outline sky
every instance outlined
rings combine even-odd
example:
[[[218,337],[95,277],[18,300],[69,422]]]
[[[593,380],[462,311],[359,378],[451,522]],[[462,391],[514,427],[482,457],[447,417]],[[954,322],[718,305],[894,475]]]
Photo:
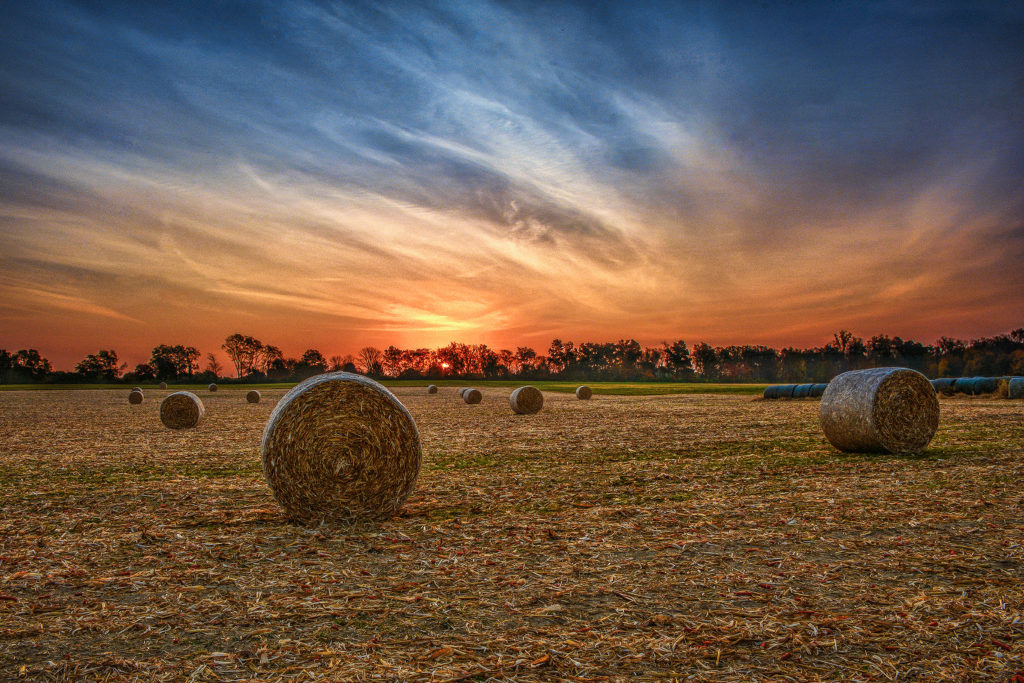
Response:
[[[281,0],[234,3],[35,2],[10,5],[0,26],[0,348],[35,347],[62,368],[101,348],[114,348],[129,363],[144,362],[156,344],[189,344],[213,352],[231,332],[253,335],[293,356],[312,346],[329,355],[355,352],[363,346],[435,347],[454,341],[546,349],[552,338],[594,342],[632,337],[647,345],[680,338],[717,344],[821,345],[839,328],[933,341],[941,335],[968,338],[1005,332],[1024,322],[1024,2],[942,2],[474,2],[372,3]]]

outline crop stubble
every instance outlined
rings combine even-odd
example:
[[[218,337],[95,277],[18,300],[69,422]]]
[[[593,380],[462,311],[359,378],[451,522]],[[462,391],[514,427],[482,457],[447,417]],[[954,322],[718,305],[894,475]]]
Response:
[[[207,413],[197,429],[175,433],[161,427],[157,401],[129,407],[120,391],[0,392],[0,679],[20,674],[35,679],[295,680],[308,674],[344,679],[612,680],[631,676],[722,680],[945,678],[1007,679],[1024,666],[1024,503],[1020,405],[999,400],[943,399],[940,429],[925,456],[843,455],[828,446],[817,427],[817,402],[765,402],[742,396],[597,397],[590,402],[548,392],[544,411],[524,421],[507,410],[507,389],[484,389],[485,401],[474,410],[453,410],[457,395],[425,395],[419,386],[394,390],[416,419],[423,440],[424,470],[400,517],[381,523],[311,530],[288,524],[261,477],[259,441],[264,422],[284,390],[265,390],[261,404],[247,405],[237,389],[204,395]]]

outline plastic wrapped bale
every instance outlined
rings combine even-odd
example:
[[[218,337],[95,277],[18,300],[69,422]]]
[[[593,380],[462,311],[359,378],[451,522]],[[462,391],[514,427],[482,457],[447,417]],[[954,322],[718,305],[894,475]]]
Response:
[[[945,395],[951,395],[954,391],[953,384],[955,379],[947,378],[938,378],[940,379],[930,380],[937,393],[941,393]]]
[[[544,399],[542,392],[538,389],[532,386],[524,386],[516,389],[512,392],[509,399],[512,410],[517,414],[534,414],[542,410]]]
[[[261,393],[256,390],[249,390],[246,395],[246,399],[247,403],[254,404],[259,403],[261,399]]]
[[[593,394],[592,390],[589,386],[581,385],[575,390],[575,394],[578,400],[590,400]]]
[[[810,389],[812,385],[806,384],[801,384],[795,386],[792,393],[792,398],[796,399],[799,398],[807,398],[809,395]]]
[[[778,398],[792,398],[796,385],[790,384],[783,385],[778,385]]]
[[[216,392],[218,389],[216,383],[210,383],[208,386],[208,390],[211,392]]]
[[[821,425],[826,437],[833,446],[842,451],[865,452],[917,453],[921,451],[929,444],[937,429],[939,416],[939,403],[935,392],[928,380],[919,372],[905,368],[877,368],[846,372],[833,379],[823,395],[820,411]]]
[[[317,375],[302,382],[289,391],[273,409],[264,431],[261,448],[264,474],[275,498],[293,520],[312,525],[329,522],[387,518],[397,513],[413,489],[421,466],[422,452],[419,435],[411,414],[393,394],[380,384],[364,376],[342,372]]]
[[[200,399],[191,392],[182,391],[170,394],[161,401],[160,408],[160,419],[165,426],[171,429],[185,429],[197,426],[204,415],[204,407]]]
[[[977,395],[994,393],[998,390],[999,382],[996,378],[986,377],[977,377],[974,383],[974,393]]]
[[[764,399],[778,399],[778,385],[769,385],[764,389],[763,396]]]
[[[954,394],[969,394],[973,393],[973,378],[960,377],[962,378],[955,378],[951,386]]]
[[[128,402],[133,405],[141,404],[144,399],[144,395],[141,389],[136,388],[131,391],[128,396]]]
[[[463,390],[462,395],[463,399],[466,404],[479,404],[482,400],[482,393],[478,390],[474,388],[467,388]]]
[[[1020,399],[1024,398],[1024,377],[1013,377],[1008,381],[1007,396],[1010,399]]]
[[[820,398],[824,393],[828,385],[827,383],[817,383],[812,385],[812,390],[810,396],[816,398]]]
[[[427,393],[430,394],[434,394],[438,393],[438,387],[432,384],[427,386]]]
[[[159,389],[164,390],[165,390],[169,387],[168,386],[166,382],[161,382],[159,385]]]

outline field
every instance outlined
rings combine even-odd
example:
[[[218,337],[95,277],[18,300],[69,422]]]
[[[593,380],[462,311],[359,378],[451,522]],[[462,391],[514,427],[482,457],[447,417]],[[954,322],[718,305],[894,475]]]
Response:
[[[125,390],[0,392],[0,679],[59,680],[653,680],[1024,680],[1024,403],[990,399],[943,399],[939,434],[923,456],[843,455],[830,448],[817,427],[817,401],[765,401],[743,394],[599,395],[587,403],[553,390],[538,416],[515,416],[507,406],[508,388],[487,386],[482,405],[465,406],[448,386],[428,397],[420,384],[393,388],[417,420],[424,447],[424,469],[401,516],[379,524],[312,529],[289,525],[263,482],[258,445],[264,423],[284,388],[265,388],[263,403],[247,406],[242,387],[201,394],[208,416],[195,431],[164,430],[157,417],[160,390],[148,389],[143,405],[128,406]]]

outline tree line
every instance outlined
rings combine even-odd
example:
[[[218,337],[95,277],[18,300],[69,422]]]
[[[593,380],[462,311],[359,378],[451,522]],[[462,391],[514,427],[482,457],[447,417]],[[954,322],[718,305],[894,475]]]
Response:
[[[470,345],[454,342],[443,348],[402,349],[392,345],[382,350],[368,345],[353,355],[327,357],[312,347],[298,357],[286,357],[278,347],[238,333],[228,336],[221,347],[232,363],[235,379],[248,382],[296,382],[327,371],[359,372],[377,378],[418,379],[549,379],[631,381],[787,382],[825,382],[845,370],[896,365],[913,368],[931,377],[1024,375],[1024,327],[1005,334],[966,341],[944,337],[930,345],[880,334],[865,340],[841,329],[824,346],[806,349],[759,346],[714,346],[701,342],[690,348],[683,339],[646,347],[631,339],[612,342],[582,342],[553,340],[544,355],[529,347],[494,350],[485,345]],[[130,369],[111,348],[86,355],[71,372],[57,371],[36,349],[0,350],[0,383],[68,383],[174,381],[203,383],[226,379],[224,369],[213,352],[204,355],[193,346],[161,344],[153,348],[149,360]]]

